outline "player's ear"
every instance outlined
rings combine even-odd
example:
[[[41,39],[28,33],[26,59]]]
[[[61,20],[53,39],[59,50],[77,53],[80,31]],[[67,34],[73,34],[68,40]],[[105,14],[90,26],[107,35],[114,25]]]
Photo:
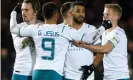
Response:
[[[119,20],[120,18],[120,16],[119,15],[115,15],[115,20]]]
[[[121,17],[119,16],[117,16],[118,21]]]
[[[58,14],[59,16],[58,11],[56,11],[53,16],[55,19],[58,19]]]
[[[34,14],[36,17],[38,13],[37,9],[35,12],[34,10]]]
[[[67,16],[71,18],[72,16],[72,12],[70,11],[68,11]]]
[[[32,15],[37,16],[37,10],[32,13],[34,14]]]

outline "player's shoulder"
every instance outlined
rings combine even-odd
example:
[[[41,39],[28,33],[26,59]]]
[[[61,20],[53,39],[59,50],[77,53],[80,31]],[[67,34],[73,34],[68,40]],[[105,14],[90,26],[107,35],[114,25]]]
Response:
[[[73,29],[71,23],[70,25],[66,25],[63,23],[57,25],[61,28],[68,29]]]
[[[62,27],[66,28],[70,28],[70,26],[68,25],[63,24],[65,23],[56,24],[59,26],[57,27],[64,28]]]
[[[63,23],[59,23],[61,24],[56,24],[60,27],[62,27],[66,25]]]
[[[20,22],[22,23],[18,23],[17,25],[14,25],[20,28],[21,27],[25,27],[29,25],[25,22]]]
[[[39,20],[38,20],[36,24],[35,24],[38,29],[42,24],[43,26],[43,22]]]
[[[26,22],[22,22],[17,25],[23,25],[21,26],[26,25],[27,27],[28,24]]]
[[[83,27],[88,28],[90,30],[96,30],[97,29],[94,25],[86,23],[83,23]]]
[[[125,31],[121,28],[120,27],[116,27],[115,33],[121,35],[125,35]]]

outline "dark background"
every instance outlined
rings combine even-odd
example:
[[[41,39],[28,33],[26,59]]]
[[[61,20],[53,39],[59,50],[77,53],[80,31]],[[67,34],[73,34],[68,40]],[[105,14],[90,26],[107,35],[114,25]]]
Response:
[[[129,64],[130,72],[133,72],[133,0],[81,0],[85,3],[86,7],[86,13],[85,22],[89,23],[90,24],[94,24],[92,25],[99,26],[101,24],[102,20],[104,5],[104,4],[109,3],[117,3],[122,7],[123,11],[123,13],[120,21],[119,22],[119,26],[124,29],[127,35],[128,39],[128,52]],[[2,80],[10,80],[11,78],[12,73],[13,69],[13,66],[15,58],[15,53],[16,55],[14,48],[12,39],[9,28],[10,14],[13,9],[17,4],[18,2],[22,2],[24,0],[2,0],[1,3],[1,76]],[[74,0],[39,0],[39,1],[41,4],[42,5],[47,2],[49,2],[51,1],[57,4],[58,8],[60,8],[63,3],[67,1],[76,1]],[[102,68],[100,66],[97,70],[97,74],[99,74],[100,75],[99,70],[100,72]],[[59,23],[63,22],[62,21],[62,17],[59,17],[58,22]],[[96,80],[100,80],[102,76],[97,76],[96,75]],[[39,17],[40,20],[43,20],[43,18]],[[133,77],[133,74],[132,75]]]

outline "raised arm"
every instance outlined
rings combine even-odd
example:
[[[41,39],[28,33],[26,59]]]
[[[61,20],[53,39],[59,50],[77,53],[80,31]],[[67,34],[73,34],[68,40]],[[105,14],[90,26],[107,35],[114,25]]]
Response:
[[[10,18],[10,29],[11,33],[16,33],[17,35],[19,30],[20,24],[17,24],[16,16],[18,12],[19,14],[21,11],[21,4],[19,2],[16,7],[15,7],[11,13]]]

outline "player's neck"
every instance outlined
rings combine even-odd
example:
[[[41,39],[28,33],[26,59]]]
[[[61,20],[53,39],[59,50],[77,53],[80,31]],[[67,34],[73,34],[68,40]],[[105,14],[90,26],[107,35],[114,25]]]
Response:
[[[49,19],[45,19],[45,24],[56,24],[57,23],[56,20]]]
[[[72,23],[72,19],[67,17],[68,18],[63,18],[64,22],[62,22],[66,25],[71,25]]]
[[[72,23],[72,27],[78,30],[79,29],[82,27],[83,23],[79,24],[74,22]]]
[[[64,20],[63,24],[67,25],[71,25],[71,22],[66,20]]]
[[[68,21],[64,20],[63,24],[68,25],[69,24]]]
[[[109,30],[108,28],[108,32],[110,32],[115,29],[118,25],[117,22],[113,22],[112,25],[112,26]]]
[[[28,22],[26,23],[29,24],[36,24],[37,23],[37,19],[34,19]]]

